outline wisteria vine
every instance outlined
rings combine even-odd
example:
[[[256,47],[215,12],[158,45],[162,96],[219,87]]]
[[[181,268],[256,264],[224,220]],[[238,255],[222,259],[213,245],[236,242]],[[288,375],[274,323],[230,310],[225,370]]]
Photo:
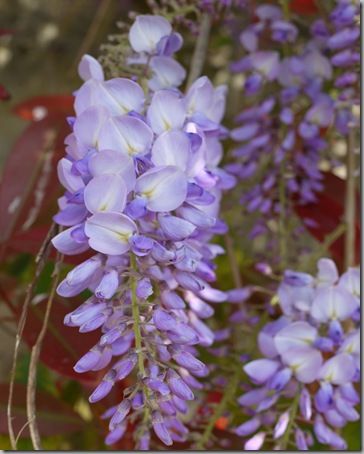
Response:
[[[349,422],[358,420],[360,293],[359,269],[351,266],[341,277],[332,259],[320,258],[317,275],[289,270],[288,242],[287,220],[292,214],[291,202],[301,204],[314,203],[323,187],[322,161],[332,169],[339,163],[330,151],[329,137],[347,138],[356,121],[352,107],[359,104],[357,67],[359,60],[359,4],[350,0],[337,0],[324,19],[312,20],[309,27],[292,14],[286,2],[248,5],[251,18],[239,35],[245,55],[231,66],[232,72],[243,76],[244,107],[231,130],[222,125],[226,105],[227,85],[214,86],[208,77],[199,74],[203,64],[199,52],[206,53],[209,32],[220,12],[235,6],[243,10],[249,1],[199,2],[197,6],[182,1],[176,4],[203,15],[200,26],[182,15],[174,18],[201,38],[204,26],[207,34],[197,43],[190,72],[175,58],[184,40],[163,15],[137,15],[129,30],[127,41],[114,68],[125,69],[125,77],[105,78],[104,68],[93,56],[83,55],[78,68],[83,84],[74,94],[74,116],[67,119],[72,132],[65,138],[66,154],[58,163],[58,177],[66,192],[58,199],[59,210],[53,220],[63,229],[51,241],[61,255],[81,255],[83,261],[68,272],[56,290],[59,296],[70,298],[83,294],[85,301],[65,317],[64,323],[84,333],[99,330],[99,341],[76,362],[74,369],[79,373],[105,370],[105,375],[89,397],[90,404],[103,400],[120,380],[127,384],[120,399],[101,416],[110,426],[104,443],[114,445],[132,428],[136,450],[150,450],[154,435],[166,446],[189,440],[196,449],[207,449],[219,418],[226,418],[224,429],[238,437],[243,449],[309,450],[316,442],[342,451],[348,445],[339,432]],[[215,235],[227,235],[228,227],[220,208],[223,193],[236,191],[238,179],[250,186],[238,195],[246,215],[259,213],[249,239],[271,231],[275,234],[269,265],[263,262],[254,267],[273,279],[266,285],[242,285],[237,262],[231,263],[231,272],[238,276],[236,288],[224,291],[212,286],[217,279],[216,258],[225,252]],[[229,303],[222,321],[208,323],[215,310],[214,303]],[[204,405],[215,390],[222,390],[217,405],[204,411]],[[224,153],[223,139],[233,139],[232,152]],[[150,2],[152,10],[168,9],[166,2]],[[229,447],[230,440],[221,440],[220,446]]]

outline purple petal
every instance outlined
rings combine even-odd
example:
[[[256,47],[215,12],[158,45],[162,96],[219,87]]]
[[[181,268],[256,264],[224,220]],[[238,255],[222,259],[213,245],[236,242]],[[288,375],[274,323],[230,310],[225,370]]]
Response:
[[[279,362],[269,359],[259,359],[246,364],[243,368],[246,373],[249,377],[252,380],[256,383],[261,384],[265,383],[268,380],[275,374],[279,366]]]
[[[261,425],[261,420],[257,417],[255,417],[245,422],[239,426],[233,431],[239,436],[245,437],[252,434],[253,433],[257,430],[258,430]]]
[[[162,211],[170,211],[179,207],[184,201],[187,195],[187,181],[185,175],[181,170],[174,166],[158,166],[146,172],[136,180],[136,191],[147,199],[147,208],[151,211],[157,212]]]
[[[144,52],[152,54],[156,52],[159,41],[165,36],[171,34],[172,28],[169,22],[164,17],[155,15],[138,15],[130,29],[129,34],[129,41],[132,48],[136,53]]]
[[[110,150],[103,150],[93,155],[89,162],[89,169],[93,177],[97,177],[106,174],[113,174],[120,175],[126,184],[127,190],[129,192],[134,189],[136,179],[133,160],[130,156]]]
[[[139,156],[148,153],[152,143],[153,137],[153,133],[148,125],[138,118],[126,115],[111,118],[105,123],[101,129],[99,136],[98,145],[100,150],[114,150],[117,152],[132,156]]]
[[[129,242],[129,238],[136,232],[137,228],[134,222],[125,215],[117,213],[96,213],[87,220],[85,227],[86,234],[89,238],[90,247],[105,254],[114,255],[118,255],[122,254],[130,249]]]
[[[93,178],[87,185],[84,191],[84,199],[86,207],[91,213],[106,212],[115,211],[122,212],[126,204],[127,188],[123,179],[117,175],[109,175],[105,174]]]
[[[103,70],[101,65],[96,59],[86,53],[81,59],[78,68],[78,72],[81,78],[85,81],[91,78],[102,81],[104,78]]]
[[[182,65],[172,58],[165,56],[155,56],[151,59],[150,66],[153,72],[153,77],[149,80],[148,85],[150,89],[154,91],[176,87],[179,87],[182,83],[186,76],[186,71]]]
[[[166,131],[174,129],[181,129],[185,121],[186,113],[182,101],[176,93],[166,90],[160,90],[154,94],[152,101],[148,109],[147,114],[148,123],[149,123],[156,134],[160,134]]]
[[[90,248],[87,242],[83,243],[78,242],[73,239],[72,234],[77,228],[72,227],[63,231],[57,235],[52,239],[52,243],[55,248],[60,252],[66,255],[75,255],[84,252]]]
[[[151,161],[157,166],[167,166],[171,165],[179,168],[183,171],[186,171],[189,161],[191,153],[191,148],[190,141],[186,133],[178,130],[171,130],[173,131],[168,131],[158,136],[153,145],[151,153]]]

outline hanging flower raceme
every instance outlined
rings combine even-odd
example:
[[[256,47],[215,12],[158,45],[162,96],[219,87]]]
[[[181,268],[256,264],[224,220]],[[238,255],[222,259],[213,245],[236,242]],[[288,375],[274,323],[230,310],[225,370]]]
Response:
[[[237,127],[231,131],[231,137],[238,144],[233,151],[235,162],[227,168],[244,181],[254,176],[254,183],[242,196],[241,201],[248,213],[259,212],[259,218],[251,233],[252,237],[268,232],[270,220],[278,217],[280,212],[289,212],[289,200],[293,198],[301,204],[316,202],[316,193],[323,189],[320,162],[324,157],[333,166],[338,164],[332,156],[328,156],[328,142],[324,135],[334,124],[340,134],[347,134],[352,116],[350,112],[351,106],[343,99],[358,99],[357,79],[350,68],[358,62],[357,41],[359,27],[357,21],[359,5],[354,6],[349,0],[337,1],[337,6],[330,15],[333,24],[332,31],[322,19],[307,24],[306,31],[310,36],[310,40],[300,40],[304,33],[298,33],[298,28],[304,26],[304,22],[298,22],[293,14],[289,20],[280,6],[269,4],[260,4],[254,10],[255,19],[241,33],[240,40],[245,52],[242,59],[234,63],[232,69],[244,75],[244,97],[246,108],[236,117]],[[264,172],[258,173],[263,166]],[[332,52],[338,52],[331,58]]]
[[[71,270],[58,288],[58,295],[72,297],[87,289],[93,293],[86,302],[65,317],[67,326],[78,327],[81,333],[100,329],[100,341],[76,363],[75,370],[80,373],[110,368],[90,397],[90,403],[104,399],[116,383],[134,372],[136,376],[135,384],[125,390],[123,399],[105,413],[104,418],[111,418],[106,444],[112,444],[122,438],[130,418],[139,423],[135,436],[139,449],[149,449],[150,429],[168,446],[174,441],[183,441],[189,432],[178,416],[188,411],[187,402],[194,399],[194,391],[202,387],[195,377],[204,377],[209,370],[197,357],[196,346],[210,346],[215,335],[201,319],[207,316],[195,303],[196,298],[208,309],[208,316],[214,311],[208,303],[225,301],[225,294],[209,286],[215,279],[213,260],[223,250],[210,242],[211,237],[226,230],[224,223],[218,219],[221,191],[234,185],[234,178],[218,167],[222,156],[220,138],[226,134],[220,124],[225,108],[225,87],[214,88],[206,77],[201,77],[190,87],[185,95],[177,88],[184,79],[185,71],[172,54],[182,46],[182,38],[173,32],[168,21],[158,16],[138,16],[130,29],[129,40],[135,54],[130,56],[131,64],[144,65],[149,78],[146,93],[136,80],[121,78],[105,80],[102,68],[96,60],[87,55],[82,58],[78,71],[85,82],[75,94],[75,117],[69,120],[74,131],[66,138],[66,155],[58,164],[59,178],[66,191],[59,201],[59,212],[54,219],[66,229],[52,240],[54,245],[62,254],[74,255],[90,250],[95,254]]]
[[[293,440],[299,450],[307,450],[313,443],[312,434],[305,429],[308,423],[313,424],[313,432],[318,442],[339,450],[346,449],[346,442],[336,431],[348,423],[359,419],[359,414],[355,408],[359,401],[357,389],[360,377],[360,342],[359,323],[360,271],[352,267],[340,277],[333,261],[325,258],[318,261],[318,272],[316,277],[303,273],[287,270],[278,291],[279,304],[283,314],[280,318],[265,325],[258,335],[259,348],[264,357],[245,364],[243,368],[251,381],[256,385],[239,398],[239,403],[249,418],[235,430],[238,435],[248,439],[245,445],[246,449],[260,450],[268,434],[277,449],[286,449]]]

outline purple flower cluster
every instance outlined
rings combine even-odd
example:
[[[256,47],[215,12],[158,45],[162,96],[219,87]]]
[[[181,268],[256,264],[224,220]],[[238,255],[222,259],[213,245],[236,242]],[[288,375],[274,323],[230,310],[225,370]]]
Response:
[[[267,232],[269,220],[276,217],[282,210],[282,191],[286,201],[294,198],[300,203],[316,202],[316,193],[322,189],[322,174],[319,167],[320,161],[328,149],[328,142],[322,135],[328,128],[335,126],[340,133],[346,134],[351,120],[350,109],[341,102],[345,99],[353,99],[358,91],[356,74],[346,68],[343,74],[337,77],[337,68],[345,68],[357,62],[359,58],[358,52],[351,48],[358,45],[359,28],[355,21],[357,17],[359,5],[347,0],[337,0],[337,6],[330,15],[333,31],[322,19],[312,23],[309,31],[310,41],[300,32],[294,18],[288,21],[279,5],[261,4],[254,9],[256,21],[251,21],[239,37],[246,53],[243,58],[233,64],[233,70],[244,75],[244,92],[247,107],[236,117],[238,126],[231,131],[231,138],[239,144],[232,152],[236,162],[228,165],[227,169],[243,180],[255,177],[254,183],[240,198],[248,213],[258,212],[260,217],[251,233],[252,237]],[[329,54],[337,51],[330,60]],[[329,156],[329,162],[335,160]]]
[[[245,450],[260,450],[267,436],[273,438],[276,449],[287,449],[292,437],[298,450],[307,450],[313,442],[312,434],[301,427],[312,423],[314,434],[318,442],[339,450],[346,449],[346,441],[336,432],[349,422],[359,420],[359,414],[354,407],[360,402],[357,388],[360,376],[360,334],[359,330],[360,300],[360,273],[358,268],[350,268],[340,278],[333,260],[321,258],[318,263],[318,272],[316,277],[303,273],[287,270],[278,291],[279,306],[283,314],[280,318],[265,325],[258,335],[258,346],[264,357],[245,364],[243,368],[250,379],[256,386],[245,393],[238,400],[248,419],[234,430],[242,437],[250,437],[245,444]]]
[[[56,250],[72,256],[89,250],[93,255],[70,271],[57,289],[59,296],[72,297],[86,290],[93,294],[84,303],[65,317],[65,324],[78,328],[81,333],[101,329],[100,341],[76,363],[75,370],[80,373],[110,368],[90,397],[90,403],[106,397],[116,383],[136,371],[137,379],[134,385],[125,390],[122,401],[107,411],[104,417],[111,419],[106,444],[113,444],[124,436],[128,421],[139,421],[135,436],[139,450],[149,449],[151,426],[159,439],[168,446],[174,441],[183,441],[189,432],[178,416],[188,411],[187,401],[195,399],[192,389],[201,389],[201,384],[194,378],[206,376],[208,369],[197,357],[196,346],[210,346],[215,335],[203,321],[214,312],[208,302],[220,302],[226,299],[225,294],[209,286],[215,279],[214,258],[224,250],[210,242],[212,235],[226,232],[226,225],[218,219],[221,191],[233,186],[236,180],[219,167],[223,152],[220,140],[226,133],[220,124],[225,108],[225,86],[214,88],[206,76],[195,81],[185,95],[177,89],[185,75],[185,71],[173,58],[172,54],[181,47],[182,38],[173,32],[168,21],[159,16],[138,16],[130,29],[129,40],[135,54],[130,57],[133,63],[145,65],[145,75],[152,69],[152,76],[137,81],[121,78],[104,80],[103,70],[97,61],[88,55],[82,57],[78,72],[85,82],[75,94],[75,117],[69,120],[74,131],[66,138],[66,155],[58,164],[58,178],[67,191],[59,200],[59,211],[54,220],[66,228],[52,240]]]
[[[333,68],[333,87],[337,92],[335,99],[335,128],[344,136],[348,134],[351,124],[355,124],[355,118],[352,111],[352,106],[360,103],[359,96],[360,91],[359,84],[360,42],[359,43],[360,31],[359,19],[360,15],[360,6],[359,2],[348,0],[337,0],[336,5],[330,14],[327,23],[319,19],[313,23],[311,28],[314,35],[324,52],[330,55],[330,61]]]

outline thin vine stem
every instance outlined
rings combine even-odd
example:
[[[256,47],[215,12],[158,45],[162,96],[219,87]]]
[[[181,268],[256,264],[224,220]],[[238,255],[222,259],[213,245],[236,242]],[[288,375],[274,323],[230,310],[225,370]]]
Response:
[[[206,58],[209,41],[211,25],[211,17],[208,13],[204,13],[201,19],[201,23],[199,33],[194,50],[191,63],[190,70],[187,83],[187,88],[201,75]]]
[[[355,128],[350,126],[348,136],[347,145],[346,168],[347,175],[346,179],[345,212],[345,223],[346,227],[345,238],[345,268],[355,265],[355,234],[356,212],[355,203],[356,205],[355,194],[356,190],[355,171]]]
[[[294,423],[296,418],[299,406],[299,401],[301,392],[300,388],[295,396],[290,410],[289,421],[285,432],[282,438],[281,445],[280,444],[281,450],[286,450],[287,448],[288,442],[289,444],[292,428],[294,427]]]
[[[61,266],[63,259],[63,255],[58,252],[52,276],[52,285],[48,300],[41,330],[39,333],[35,344],[32,348],[31,352],[28,376],[26,400],[27,420],[28,418],[30,436],[34,450],[42,450],[41,439],[37,423],[36,414],[36,396],[37,374],[37,366],[39,359],[44,338],[47,331],[49,318],[57,287],[59,282]]]
[[[13,404],[14,390],[16,370],[20,345],[27,317],[28,310],[35,286],[44,267],[50,250],[50,242],[56,229],[54,222],[50,228],[45,239],[42,244],[35,261],[36,265],[32,281],[28,285],[18,325],[15,342],[12,365],[10,373],[9,391],[8,395],[7,412],[7,419],[10,442],[13,450],[17,450],[17,438],[15,435],[13,424]]]
[[[241,367],[239,364],[230,381],[226,387],[224,393],[220,402],[216,407],[212,416],[209,422],[199,440],[196,444],[194,448],[198,450],[205,450],[207,444],[210,438],[216,423],[219,418],[220,418],[235,395],[240,382],[241,374]]]
[[[144,363],[144,356],[142,348],[142,338],[140,324],[140,313],[138,304],[138,300],[136,292],[137,286],[137,279],[134,274],[136,271],[136,260],[135,255],[131,253],[130,257],[131,267],[134,273],[131,277],[131,292],[132,306],[133,326],[135,341],[135,346],[138,358],[138,367],[141,378],[144,378],[146,375]]]

